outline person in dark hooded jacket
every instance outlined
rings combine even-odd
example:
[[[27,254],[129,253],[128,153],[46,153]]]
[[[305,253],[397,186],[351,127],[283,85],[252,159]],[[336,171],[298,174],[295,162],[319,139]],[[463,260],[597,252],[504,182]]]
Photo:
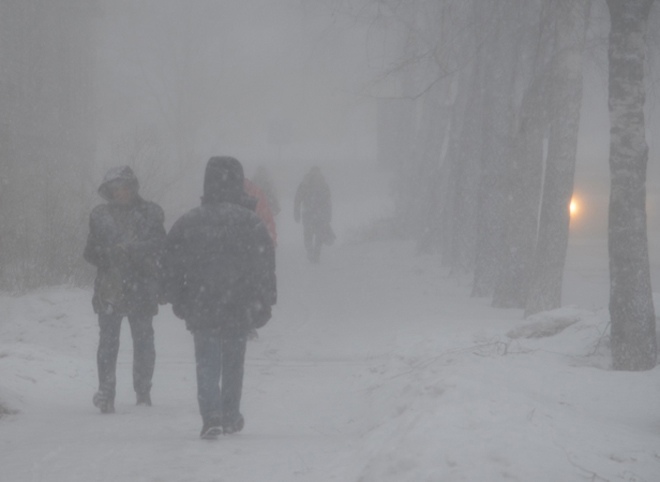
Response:
[[[314,165],[307,173],[297,188],[294,201],[294,219],[296,223],[302,221],[304,242],[308,260],[314,263],[320,262],[322,244],[332,244],[335,240],[335,234],[331,227],[332,213],[331,191],[319,167]]]
[[[97,267],[92,303],[94,310],[98,315],[100,334],[97,357],[99,388],[93,398],[93,403],[104,413],[114,413],[116,378],[116,365],[120,339],[121,320],[127,316],[130,325],[133,341],[133,383],[138,405],[151,405],[150,393],[155,361],[154,333],[152,325],[153,318],[158,309],[160,261],[165,245],[164,213],[161,207],[140,197],[138,180],[129,165],[109,169],[97,192],[108,202],[97,206],[90,213],[89,233],[83,256],[85,260]]]
[[[275,267],[275,250],[267,228],[254,211],[257,202],[245,193],[243,168],[239,161],[231,157],[213,157],[207,163],[204,179],[204,188],[201,206],[194,208],[177,220],[168,233],[164,266],[166,275],[165,290],[167,300],[172,303],[174,314],[185,321],[194,338],[197,367],[197,397],[203,424],[200,436],[205,439],[212,439],[223,433],[228,434],[242,430],[245,421],[240,411],[247,335],[253,329],[262,327],[271,317],[271,308],[277,301]]]

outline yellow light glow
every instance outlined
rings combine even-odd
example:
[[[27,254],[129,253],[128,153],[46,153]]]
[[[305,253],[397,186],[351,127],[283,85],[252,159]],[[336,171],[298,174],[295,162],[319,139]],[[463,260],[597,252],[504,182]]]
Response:
[[[569,205],[569,209],[570,217],[573,218],[577,216],[579,214],[580,208],[578,200],[576,198],[572,198]]]

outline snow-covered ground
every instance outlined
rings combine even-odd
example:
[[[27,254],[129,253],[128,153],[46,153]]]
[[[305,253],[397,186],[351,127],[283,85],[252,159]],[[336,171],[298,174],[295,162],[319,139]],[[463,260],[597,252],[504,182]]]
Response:
[[[195,398],[195,371],[191,336],[166,306],[155,320],[157,359],[152,408],[136,407],[131,381],[131,341],[125,324],[118,366],[117,415],[102,415],[90,403],[96,387],[95,351],[98,333],[87,289],[53,288],[18,297],[0,296],[0,400],[18,413],[0,417],[0,480],[10,482],[142,481],[146,482],[277,481],[648,481],[660,481],[660,368],[640,373],[611,372],[608,342],[607,275],[602,246],[573,245],[567,265],[565,308],[524,321],[520,310],[493,310],[486,299],[469,298],[469,279],[450,278],[435,256],[415,257],[410,243],[339,244],[327,250],[320,266],[308,265],[297,241],[278,248],[280,301],[271,321],[248,346],[242,410],[247,421],[243,432],[212,442],[199,440],[200,421]]]

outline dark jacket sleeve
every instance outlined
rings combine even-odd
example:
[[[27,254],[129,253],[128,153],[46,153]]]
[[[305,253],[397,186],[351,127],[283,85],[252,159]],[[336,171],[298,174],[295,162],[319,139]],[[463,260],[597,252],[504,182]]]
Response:
[[[141,236],[127,245],[126,249],[132,261],[136,264],[148,265],[149,269],[159,268],[165,247],[166,233],[164,226],[164,213],[161,207],[154,203],[149,202],[142,208],[144,217],[146,221],[145,230]]]
[[[274,245],[263,223],[259,223],[255,228],[256,250],[252,254],[254,262],[253,266],[254,272],[254,298],[249,309],[250,312],[249,317],[252,328],[261,328],[271,319],[271,307],[277,303],[277,286],[276,279],[275,250]]]
[[[89,226],[89,232],[85,248],[83,254],[83,258],[89,263],[99,268],[105,268],[109,263],[109,248],[106,243],[103,242],[100,229],[101,206],[97,206],[90,215]]]
[[[164,301],[172,304],[175,315],[182,319],[185,318],[185,310],[182,305],[184,297],[185,278],[183,257],[184,253],[184,219],[179,219],[172,227],[166,236],[162,264],[161,295]]]
[[[257,290],[259,301],[266,305],[271,306],[276,304],[277,300],[276,262],[274,245],[265,225],[259,222],[255,229],[255,236],[258,241],[256,245],[257,249],[254,255],[256,261],[255,266],[255,283]]]

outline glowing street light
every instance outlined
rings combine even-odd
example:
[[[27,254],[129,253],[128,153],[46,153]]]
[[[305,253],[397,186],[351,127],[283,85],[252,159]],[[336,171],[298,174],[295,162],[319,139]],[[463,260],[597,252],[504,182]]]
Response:
[[[569,205],[569,216],[570,224],[575,228],[577,223],[581,223],[583,216],[584,218],[583,207],[583,203],[581,199],[574,194],[571,199]]]

